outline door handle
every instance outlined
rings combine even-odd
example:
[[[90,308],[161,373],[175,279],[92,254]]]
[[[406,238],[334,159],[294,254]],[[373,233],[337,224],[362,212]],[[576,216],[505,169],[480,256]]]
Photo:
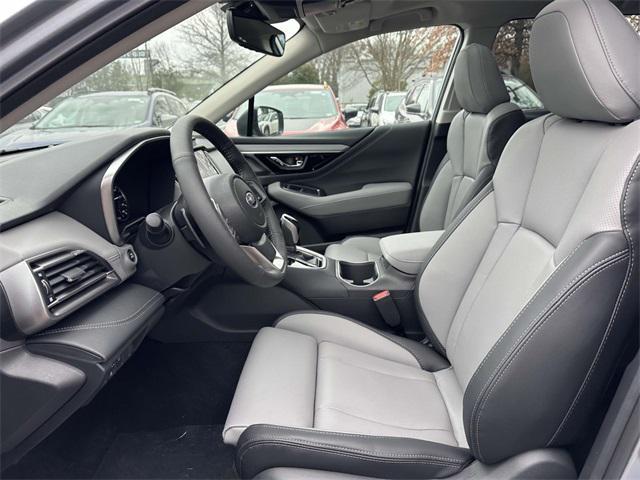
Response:
[[[307,157],[302,155],[297,155],[287,156],[282,158],[275,155],[271,155],[267,157],[272,163],[285,170],[299,170],[303,169],[306,165],[307,161]]]

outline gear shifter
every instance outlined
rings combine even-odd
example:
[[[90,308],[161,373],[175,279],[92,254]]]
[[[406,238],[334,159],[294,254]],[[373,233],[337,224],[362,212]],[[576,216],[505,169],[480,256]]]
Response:
[[[293,266],[308,268],[324,268],[326,264],[326,258],[320,254],[303,247],[298,246],[299,240],[299,232],[298,221],[292,216],[287,214],[283,214],[280,219],[283,232],[288,255],[289,264]]]
[[[299,241],[299,232],[298,221],[293,216],[286,214],[282,214],[281,219],[280,219],[285,241],[288,252],[295,252]]]

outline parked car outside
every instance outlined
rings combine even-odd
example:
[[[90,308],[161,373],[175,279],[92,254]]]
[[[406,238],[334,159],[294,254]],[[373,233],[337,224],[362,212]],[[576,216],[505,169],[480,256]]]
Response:
[[[269,86],[255,95],[254,104],[256,108],[260,106],[271,107],[283,112],[284,120],[284,129],[281,135],[291,135],[312,132],[329,131],[346,129],[347,125],[336,98],[331,88],[327,85],[315,84],[289,84]],[[238,136],[237,123],[238,118],[247,110],[248,106],[246,102],[235,110],[225,125],[224,132],[229,136]]]
[[[422,121],[431,119],[443,84],[443,78],[439,76],[426,78],[417,82],[411,87],[398,107],[395,115],[397,123],[406,123]],[[543,104],[535,91],[519,78],[503,73],[502,77],[512,102],[525,111],[544,110]]]
[[[384,93],[383,91],[379,91],[374,93],[371,97],[364,114],[362,118],[361,127],[367,127],[376,126],[378,123],[378,113],[380,112],[381,104]]]
[[[362,127],[362,121],[365,113],[364,109],[356,112],[355,116],[352,117],[348,119],[346,123],[349,128],[357,128]]]
[[[348,128],[357,128],[362,126],[362,119],[367,107],[367,103],[350,103],[344,105],[342,111],[346,121]]]
[[[381,107],[377,117],[378,121],[377,126],[392,124],[396,122],[395,113],[400,104],[406,95],[406,92],[393,91],[395,92],[385,92],[382,96],[381,103]]]
[[[177,118],[185,114],[187,109],[174,93],[167,90],[151,89],[147,91],[112,91],[86,94],[66,98],[38,121],[28,128],[12,132],[0,138],[0,151],[8,151],[27,148],[36,148],[79,139],[88,133],[93,134],[129,127],[145,127],[154,126],[167,128],[173,124]]]
[[[374,127],[396,123],[396,117],[395,112],[402,100],[405,96],[407,92],[393,91],[381,91],[375,93],[372,97],[363,116],[362,126]]]
[[[439,94],[444,80],[441,76],[436,77],[429,77],[415,83],[409,90],[396,109],[395,117],[397,123],[408,123],[422,121],[430,119],[433,115],[437,100]]]
[[[23,118],[23,119],[0,134],[0,138],[12,132],[13,132],[30,128],[33,124],[39,120],[50,111],[52,107],[42,106],[30,114]]]

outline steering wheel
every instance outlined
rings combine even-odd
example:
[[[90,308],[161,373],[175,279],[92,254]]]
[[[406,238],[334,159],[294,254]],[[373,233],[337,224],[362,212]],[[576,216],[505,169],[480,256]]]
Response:
[[[283,279],[287,264],[286,246],[280,224],[267,195],[254,172],[234,143],[215,125],[206,119],[195,115],[187,115],[180,118],[174,125],[171,132],[170,143],[173,167],[189,212],[214,252],[234,271],[247,282],[260,287],[272,287]],[[235,173],[215,175],[204,180],[199,172],[192,139],[194,131],[201,134],[225,157]]]

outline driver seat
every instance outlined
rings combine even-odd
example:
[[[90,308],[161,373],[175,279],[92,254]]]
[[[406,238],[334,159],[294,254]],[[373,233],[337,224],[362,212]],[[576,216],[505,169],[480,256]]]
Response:
[[[236,466],[241,477],[288,478],[444,478],[455,474],[508,478],[517,477],[564,478],[576,475],[567,453],[559,449],[573,445],[597,416],[596,408],[627,343],[637,337],[640,152],[640,39],[617,9],[606,0],[557,0],[543,9],[533,24],[530,52],[533,77],[546,106],[553,112],[520,128],[506,146],[492,182],[456,217],[431,252],[416,282],[415,296],[428,344],[407,340],[332,313],[315,311],[291,313],[257,334],[239,382],[224,430],[224,442],[237,446]]]

